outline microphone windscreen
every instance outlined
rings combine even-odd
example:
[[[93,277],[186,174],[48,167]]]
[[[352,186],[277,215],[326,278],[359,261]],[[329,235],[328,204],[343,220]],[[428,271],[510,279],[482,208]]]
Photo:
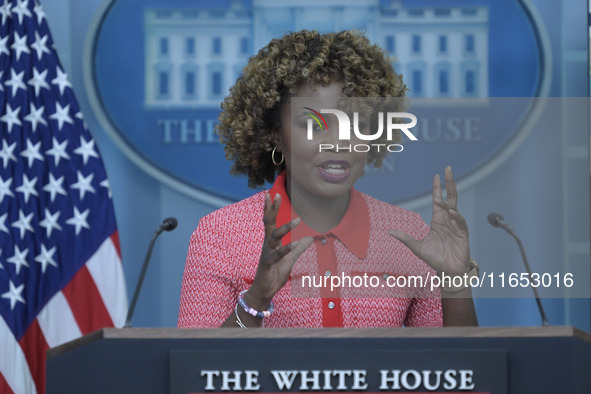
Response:
[[[492,226],[496,227],[500,227],[501,225],[501,221],[505,220],[504,219],[500,214],[494,212],[490,212],[488,216],[488,221]]]
[[[164,230],[167,231],[171,231],[175,229],[177,227],[178,223],[177,219],[173,217],[169,217],[165,219],[162,224]]]

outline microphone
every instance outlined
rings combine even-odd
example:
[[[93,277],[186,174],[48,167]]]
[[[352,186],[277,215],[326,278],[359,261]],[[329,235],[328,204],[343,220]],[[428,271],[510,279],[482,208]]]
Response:
[[[517,243],[519,247],[524,265],[531,279],[532,274],[525,252],[522,242],[509,225],[510,224],[506,223],[502,215],[494,212],[490,212],[488,216],[488,222],[494,227],[499,227],[503,229],[509,233],[513,237]],[[532,286],[532,285],[530,280],[530,287],[532,288],[541,317],[543,326],[549,326],[549,324],[538,293],[536,288]]]
[[[159,235],[162,231],[171,231],[175,229],[177,227],[178,223],[177,219],[173,217],[167,217],[160,225],[156,231]]]
[[[492,226],[496,227],[500,227],[508,231],[510,230],[512,231],[510,226],[505,222],[503,216],[497,213],[493,212],[490,212],[488,216],[488,221]]]
[[[137,282],[132,300],[125,321],[124,328],[128,328],[131,327],[131,320],[143,282],[147,269],[154,245],[157,238],[163,231],[170,231],[174,230],[177,226],[178,222],[176,218],[172,217],[168,217],[161,223],[155,231],[153,236],[149,244],[148,248],[140,274]]]

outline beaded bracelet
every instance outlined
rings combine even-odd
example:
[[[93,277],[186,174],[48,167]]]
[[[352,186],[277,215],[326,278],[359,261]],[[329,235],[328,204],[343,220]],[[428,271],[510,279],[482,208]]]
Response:
[[[264,317],[269,317],[273,311],[274,307],[272,301],[268,306],[267,310],[261,312],[256,310],[252,308],[247,305],[244,299],[244,294],[245,294],[247,290],[243,290],[245,291],[240,292],[238,299],[238,305],[240,305],[243,310],[249,314],[255,317],[263,318]]]

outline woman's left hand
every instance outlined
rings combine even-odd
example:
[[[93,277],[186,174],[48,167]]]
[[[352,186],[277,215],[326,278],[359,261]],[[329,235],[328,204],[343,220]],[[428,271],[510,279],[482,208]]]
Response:
[[[442,191],[440,178],[438,174],[433,178],[433,213],[429,232],[423,240],[416,240],[405,232],[397,230],[390,230],[389,234],[404,244],[417,256],[438,272],[444,272],[449,275],[462,275],[470,271],[470,253],[468,240],[469,236],[468,229],[465,219],[457,210],[457,191],[451,167],[447,165],[444,176],[447,195],[445,200],[442,199]]]

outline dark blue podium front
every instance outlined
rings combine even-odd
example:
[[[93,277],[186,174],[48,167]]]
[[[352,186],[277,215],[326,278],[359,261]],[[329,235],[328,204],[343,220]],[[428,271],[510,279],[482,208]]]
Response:
[[[225,392],[229,393],[324,392],[384,392],[411,393],[424,392],[513,394],[544,393],[591,393],[591,335],[572,327],[513,327],[507,328],[475,327],[455,328],[347,329],[217,329],[195,330],[134,328],[122,329],[103,329],[48,351],[47,364],[47,394],[88,393],[170,393]]]

